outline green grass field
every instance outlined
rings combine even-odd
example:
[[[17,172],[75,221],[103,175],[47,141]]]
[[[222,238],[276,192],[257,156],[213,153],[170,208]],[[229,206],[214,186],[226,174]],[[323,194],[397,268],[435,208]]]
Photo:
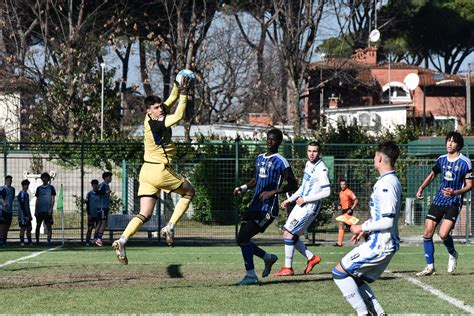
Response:
[[[111,248],[66,247],[38,254],[47,249],[42,247],[22,248],[10,246],[0,250],[0,314],[36,314],[40,313],[83,314],[158,313],[236,313],[347,314],[354,313],[333,282],[330,271],[343,255],[349,251],[350,247],[310,246],[311,250],[322,257],[322,261],[310,275],[301,275],[305,265],[305,259],[297,253],[294,268],[298,275],[293,277],[278,278],[271,276],[261,280],[261,285],[241,287],[232,285],[243,276],[243,264],[239,248],[235,246],[193,247],[145,247],[131,244],[128,248],[129,266],[123,266],[118,263]],[[413,275],[424,267],[423,246],[407,246],[402,244],[402,248],[393,259],[388,270],[372,287],[388,314],[470,314],[465,310],[457,307],[409,281],[411,277],[465,303],[467,308],[474,309],[474,296],[471,289],[474,282],[474,245],[456,245],[460,255],[458,268],[453,276],[446,273],[447,253],[441,244],[436,245],[437,276],[418,278]],[[277,254],[280,258],[274,268],[274,273],[284,261],[283,246],[269,246],[263,248]],[[264,265],[257,257],[256,270],[260,274]],[[10,264],[6,263],[33,254],[38,255]]]

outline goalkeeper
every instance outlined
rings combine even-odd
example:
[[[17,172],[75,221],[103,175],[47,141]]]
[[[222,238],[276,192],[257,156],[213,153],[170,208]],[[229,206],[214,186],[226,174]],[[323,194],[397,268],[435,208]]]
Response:
[[[173,245],[174,239],[174,229],[176,224],[188,208],[195,193],[193,186],[187,180],[172,169],[171,162],[176,153],[176,148],[171,139],[172,134],[171,127],[177,124],[184,116],[190,90],[195,79],[193,71],[181,70],[178,74],[170,95],[164,103],[161,98],[153,95],[145,98],[144,103],[147,111],[144,122],[144,162],[140,171],[138,196],[140,197],[140,213],[132,218],[119,239],[113,242],[112,246],[115,250],[118,260],[123,264],[128,264],[125,247],[128,239],[136,233],[142,225],[146,223],[152,215],[158,198],[162,190],[179,194],[181,197],[176,206],[168,224],[161,230],[161,234],[169,245]],[[179,98],[178,106],[173,114],[169,114],[170,110]]]

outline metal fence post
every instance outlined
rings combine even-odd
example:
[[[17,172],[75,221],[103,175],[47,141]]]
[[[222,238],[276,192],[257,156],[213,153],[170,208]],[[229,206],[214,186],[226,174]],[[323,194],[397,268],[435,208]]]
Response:
[[[80,164],[81,184],[81,201],[85,201],[84,200],[84,142],[81,142],[80,149],[81,149],[80,156]],[[84,205],[82,202],[80,203],[81,217],[81,245],[84,241]]]
[[[3,145],[4,149],[4,179],[7,175],[7,155],[8,157],[7,152],[8,148],[7,146],[7,142],[8,141],[4,140],[4,147]]]
[[[239,186],[239,167],[240,147],[240,138],[238,135],[235,142],[235,187]],[[239,221],[238,219],[240,202],[236,202],[238,203],[235,203],[234,213],[235,223],[235,239],[237,242],[238,234],[238,227]]]
[[[123,159],[122,162],[122,203],[123,201],[122,209],[122,213],[124,214],[128,214],[128,190],[127,171],[127,163],[125,159]]]

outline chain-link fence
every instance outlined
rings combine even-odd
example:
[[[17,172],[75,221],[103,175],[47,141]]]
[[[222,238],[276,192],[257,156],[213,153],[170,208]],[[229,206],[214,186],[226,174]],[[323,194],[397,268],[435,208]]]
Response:
[[[20,183],[25,177],[30,180],[30,199],[33,207],[35,189],[40,184],[39,175],[43,172],[50,172],[54,177],[52,183],[58,192],[61,185],[64,189],[64,212],[54,212],[53,239],[57,241],[63,238],[67,241],[84,241],[87,224],[87,214],[83,201],[91,187],[90,183],[93,178],[102,181],[101,176],[104,171],[112,171],[113,179],[110,185],[113,192],[110,218],[106,237],[120,234],[132,216],[139,211],[139,200],[136,196],[138,189],[138,176],[142,162],[143,148],[142,143],[10,143],[4,142],[0,170],[4,176],[12,174],[16,195],[21,188]],[[192,205],[178,225],[176,231],[177,242],[209,242],[234,243],[240,216],[250,199],[250,192],[238,199],[232,195],[234,187],[243,183],[252,177],[255,155],[267,151],[263,142],[210,141],[201,143],[177,144],[178,154],[173,163],[177,172],[186,176],[194,185],[196,192]],[[372,187],[376,180],[377,174],[373,167],[373,156],[377,145],[335,144],[326,144],[323,148],[324,159],[330,170],[331,187],[332,191],[330,198],[326,199],[320,216],[307,237],[313,242],[323,241],[334,242],[337,238],[337,224],[334,218],[339,215],[337,210],[339,186],[339,181],[345,179],[360,201],[354,214],[363,221],[369,217],[369,201]],[[415,199],[416,191],[435,163],[436,157],[446,152],[445,146],[419,146],[401,145],[402,154],[397,163],[396,169],[403,186],[403,205],[399,226],[403,238],[421,241],[424,219],[430,204],[439,186],[440,176],[424,191],[425,199],[421,201]],[[157,231],[168,221],[179,196],[163,192],[158,201],[154,217],[136,236],[137,240],[160,241]],[[300,181],[306,159],[306,143],[283,143],[279,152],[290,161],[296,176]],[[473,221],[469,194],[466,194],[464,206],[454,231],[456,237],[467,240],[473,234]],[[280,226],[285,222],[286,210],[281,210],[280,216],[261,238],[270,241],[280,242],[281,236]],[[18,240],[17,202],[14,206],[14,218],[9,234],[9,240]],[[467,145],[462,152],[468,157],[471,149]],[[61,226],[64,221],[64,232]]]

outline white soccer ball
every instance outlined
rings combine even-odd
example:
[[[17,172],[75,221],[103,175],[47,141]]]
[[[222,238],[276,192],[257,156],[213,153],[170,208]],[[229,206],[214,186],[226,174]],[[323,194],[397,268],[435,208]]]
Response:
[[[193,85],[195,80],[195,76],[194,72],[188,69],[184,69],[180,71],[179,71],[176,77],[176,81],[181,89],[183,86],[183,79],[185,79],[186,85],[188,87]]]

